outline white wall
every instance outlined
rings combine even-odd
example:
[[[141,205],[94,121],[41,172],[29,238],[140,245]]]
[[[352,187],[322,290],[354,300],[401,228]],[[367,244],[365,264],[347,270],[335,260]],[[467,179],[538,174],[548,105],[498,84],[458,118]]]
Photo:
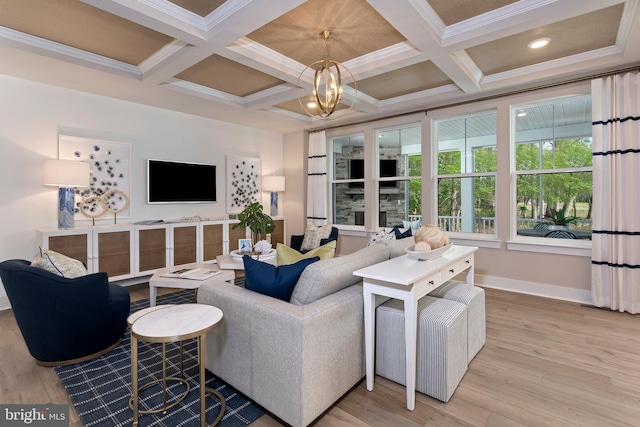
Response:
[[[13,258],[32,259],[36,249],[35,232],[36,228],[55,228],[57,224],[57,189],[42,186],[42,161],[48,158],[57,158],[59,133],[129,143],[132,147],[132,179],[130,199],[132,218],[118,219],[118,223],[132,222],[145,219],[173,219],[188,216],[217,217],[226,215],[225,202],[225,155],[231,154],[262,158],[262,174],[282,173],[283,137],[281,133],[270,132],[85,93],[0,75],[0,261]],[[211,204],[146,205],[146,170],[145,162],[147,158],[205,162],[217,165],[218,202]],[[0,287],[0,307],[6,306],[6,292]],[[263,206],[269,207],[269,193],[263,193]],[[90,225],[89,221],[77,221],[75,225]],[[103,224],[112,222],[112,218],[98,222]],[[281,194],[281,204],[286,196]]]

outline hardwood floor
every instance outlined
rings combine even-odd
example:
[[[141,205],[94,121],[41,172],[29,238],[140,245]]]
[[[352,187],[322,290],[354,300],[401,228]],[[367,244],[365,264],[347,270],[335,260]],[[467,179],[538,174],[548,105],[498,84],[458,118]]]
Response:
[[[377,376],[374,392],[367,392],[363,381],[314,424],[319,427],[348,426],[427,426],[431,427],[464,426],[516,427],[523,426],[640,426],[640,317],[581,306],[577,304],[494,290],[486,288],[487,326],[487,343],[472,362],[451,400],[446,404],[417,393],[415,411],[406,411],[405,388]],[[38,367],[30,357],[11,311],[0,312],[0,403],[70,403],[52,368]],[[266,415],[253,423],[252,427],[281,426],[279,422]],[[148,298],[148,287],[131,288],[132,299]],[[82,426],[71,407],[71,427]]]

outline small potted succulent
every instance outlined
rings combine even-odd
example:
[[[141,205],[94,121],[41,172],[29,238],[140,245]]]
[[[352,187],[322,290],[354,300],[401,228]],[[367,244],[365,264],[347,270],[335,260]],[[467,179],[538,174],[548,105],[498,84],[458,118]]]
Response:
[[[239,223],[235,224],[231,229],[248,228],[252,231],[252,241],[254,244],[254,251],[259,252],[263,252],[266,245],[261,244],[261,240],[266,242],[266,234],[272,233],[275,229],[275,224],[273,220],[270,216],[263,212],[263,207],[259,202],[255,202],[245,207],[243,211],[238,214]],[[271,246],[269,243],[269,250]]]
[[[555,215],[547,215],[543,221],[551,224],[547,226],[547,229],[552,230],[569,230],[569,224],[575,224],[579,218],[576,216],[565,216],[565,209],[563,208],[557,211],[556,211]]]

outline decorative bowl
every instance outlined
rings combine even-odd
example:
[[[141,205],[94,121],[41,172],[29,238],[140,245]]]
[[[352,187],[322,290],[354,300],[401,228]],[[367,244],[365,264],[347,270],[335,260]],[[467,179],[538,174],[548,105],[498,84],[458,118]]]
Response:
[[[424,260],[429,260],[441,257],[452,245],[452,242],[446,245],[439,248],[428,251],[413,251],[415,245],[405,248],[405,251],[409,257],[415,259],[423,261]]]

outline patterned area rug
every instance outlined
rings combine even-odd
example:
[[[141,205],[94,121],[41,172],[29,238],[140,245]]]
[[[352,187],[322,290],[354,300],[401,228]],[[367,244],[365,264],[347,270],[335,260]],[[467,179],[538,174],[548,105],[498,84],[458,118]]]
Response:
[[[103,426],[108,427],[131,426],[133,421],[133,413],[128,404],[131,393],[130,335],[127,330],[120,345],[112,351],[93,360],[68,366],[53,368],[67,392],[81,421],[86,426]],[[139,426],[199,426],[199,374],[197,360],[197,341],[193,339],[183,342],[184,377],[191,385],[186,399],[165,413],[139,415]],[[234,389],[217,379],[207,371],[206,387],[217,389],[226,399],[226,410],[219,426],[224,427],[246,426],[264,414],[262,410]],[[150,344],[139,341],[139,383],[143,384],[161,378],[161,344]],[[140,409],[157,409],[162,407],[162,393],[160,385],[153,385],[141,391]],[[185,290],[157,297],[157,304],[195,303],[194,290]],[[169,343],[167,347],[167,376],[179,376],[179,343]],[[220,404],[214,396],[206,395],[207,426],[219,415]],[[168,387],[167,403],[175,402],[183,393],[186,387],[178,382]],[[148,299],[131,303],[131,313],[150,306]]]

